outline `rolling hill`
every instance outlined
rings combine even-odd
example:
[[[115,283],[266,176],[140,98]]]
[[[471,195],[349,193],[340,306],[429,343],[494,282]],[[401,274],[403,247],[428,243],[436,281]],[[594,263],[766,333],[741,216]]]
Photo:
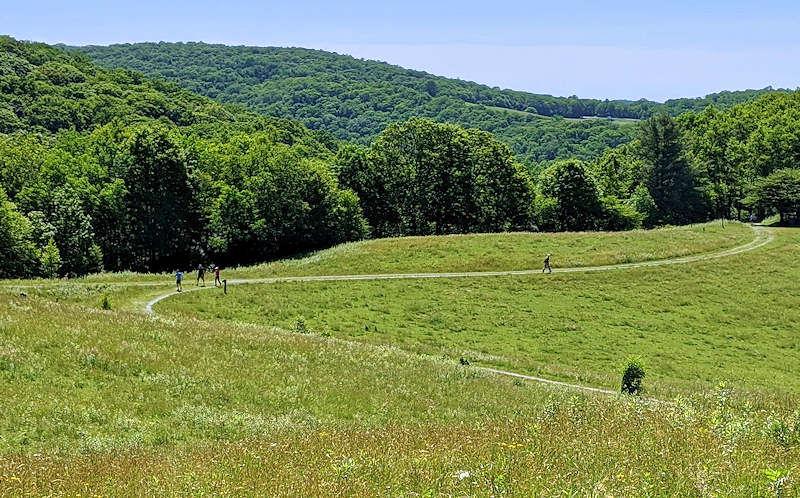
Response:
[[[569,157],[594,159],[607,147],[614,147],[632,140],[631,122],[663,111],[675,115],[688,110],[699,111],[712,104],[722,109],[751,100],[773,89],[723,92],[696,99],[679,99],[660,103],[649,101],[614,101],[560,97],[494,88],[471,82],[441,77],[380,62],[359,59],[325,51],[295,48],[229,46],[200,43],[140,43],[106,46],[69,47],[105,67],[134,69],[151,76],[165,79],[222,102],[241,104],[258,113],[299,120],[312,129],[324,130],[341,139],[367,144],[390,123],[418,116],[490,131],[511,146],[517,158],[528,165]]]

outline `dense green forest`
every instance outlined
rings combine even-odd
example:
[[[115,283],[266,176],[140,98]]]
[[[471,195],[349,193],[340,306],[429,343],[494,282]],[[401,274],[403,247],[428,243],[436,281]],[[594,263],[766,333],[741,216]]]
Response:
[[[711,103],[721,110],[756,98],[772,89],[724,92],[697,99],[675,99],[662,104],[648,101],[615,101],[557,97],[495,88],[470,82],[445,78],[384,63],[357,59],[324,51],[295,48],[234,47],[199,43],[140,43],[104,47],[96,46],[70,48],[85,54],[104,67],[135,69],[148,75],[175,82],[183,87],[221,102],[238,103],[257,113],[302,121],[308,128],[328,131],[338,138],[368,145],[389,124],[418,116],[489,131],[510,146],[516,158],[531,168],[563,158],[595,159],[606,148],[629,142],[636,133],[629,123],[598,119],[580,119],[586,117],[643,119],[662,111],[674,116],[686,111],[701,111]]]
[[[632,141],[605,149],[589,162],[555,138],[567,159],[551,161],[539,172],[523,166],[515,157],[514,150],[488,132],[418,117],[389,124],[370,145],[340,142],[331,135],[290,120],[259,115],[232,104],[223,104],[128,69],[100,69],[83,56],[54,47],[1,37],[0,49],[0,277],[71,276],[102,270],[167,271],[211,262],[228,266],[251,263],[367,237],[523,230],[617,230],[777,212],[785,220],[796,219],[800,204],[800,142],[800,93],[769,92],[755,101],[720,110],[712,107],[674,117],[661,113],[628,128]]]
[[[630,111],[631,104],[558,98],[495,89],[473,83],[437,77],[426,73],[316,50],[296,49],[231,47],[198,43],[180,44],[162,43],[75,48],[103,66],[135,69],[151,76],[173,81],[188,89],[220,101],[240,104],[257,113],[301,121],[311,129],[325,130],[340,139],[367,145],[389,124],[418,116],[489,131],[509,145],[517,159],[530,167],[559,158],[577,157],[586,160],[594,158],[606,148],[629,142],[635,134],[629,123],[600,120],[565,119],[597,114],[625,117],[639,117],[640,111]],[[625,112],[615,110],[618,104],[625,108]]]
[[[78,275],[99,270],[164,270],[211,258],[221,263],[245,263],[364,237],[368,233],[358,200],[352,192],[340,189],[329,165],[338,144],[327,135],[309,131],[298,123],[251,114],[129,70],[107,70],[96,67],[83,56],[66,54],[63,50],[42,44],[23,43],[4,36],[0,41],[0,99],[3,127],[0,137],[0,270],[0,277]],[[237,229],[246,225],[247,235]]]

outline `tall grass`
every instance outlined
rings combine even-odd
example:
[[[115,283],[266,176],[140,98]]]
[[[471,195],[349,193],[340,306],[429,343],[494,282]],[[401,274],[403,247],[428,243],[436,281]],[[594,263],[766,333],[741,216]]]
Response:
[[[59,283],[23,298],[15,288],[0,294],[0,496],[57,495],[105,496],[224,495],[580,495],[659,496],[667,495],[788,496],[800,494],[800,418],[796,393],[796,282],[800,269],[794,256],[800,232],[781,229],[776,244],[752,253],[681,267],[643,269],[597,275],[556,275],[538,278],[411,282],[292,284],[273,287],[232,287],[227,298],[212,290],[167,299],[162,308],[176,314],[161,318],[121,310],[172,286],[136,288],[99,282],[81,290]],[[492,375],[474,366],[482,363],[536,369],[542,358],[556,376],[619,387],[619,361],[628,353],[614,341],[623,339],[647,359],[647,392],[669,397],[668,403],[589,394]],[[514,330],[522,306],[534,311],[538,319]],[[302,317],[304,334],[288,332],[295,318]],[[540,346],[522,340],[542,327]],[[485,334],[471,333],[472,323],[486,323]],[[108,295],[112,310],[100,310],[104,295]],[[614,360],[606,373],[605,355]],[[577,301],[559,304],[564,295]],[[547,313],[535,303],[548,302]]]

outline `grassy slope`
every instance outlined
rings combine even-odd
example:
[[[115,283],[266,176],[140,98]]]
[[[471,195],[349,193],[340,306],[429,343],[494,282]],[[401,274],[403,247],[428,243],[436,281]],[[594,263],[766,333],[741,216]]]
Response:
[[[764,399],[725,390],[694,392],[676,404],[642,404],[495,377],[444,358],[338,339],[286,333],[267,327],[194,319],[155,319],[136,313],[96,310],[95,296],[88,292],[76,302],[92,297],[90,309],[37,297],[0,296],[0,495],[78,493],[82,495],[251,494],[363,495],[386,494],[592,494],[639,495],[694,494],[712,490],[731,495],[770,495],[775,489],[762,470],[789,471],[784,493],[800,492],[795,476],[800,470],[800,429],[794,396],[773,394]],[[708,285],[722,300],[743,289],[735,274],[749,267],[759,279],[762,294],[778,299],[767,319],[778,330],[796,318],[784,304],[793,299],[789,283],[799,269],[791,259],[800,231],[780,230],[778,243],[731,265],[693,264],[694,274],[681,274],[681,267],[651,269],[639,276],[679,286],[688,275],[715,275]],[[565,278],[587,279],[590,275],[554,276],[542,281],[554,293],[565,286]],[[660,380],[658,374],[645,380],[649,387]],[[614,278],[636,271],[602,274]],[[754,308],[753,324],[764,316]],[[775,269],[762,275],[760,265]]]
[[[669,397],[699,388],[704,390],[725,379],[741,389],[773,395],[796,395],[800,390],[797,367],[800,363],[796,331],[800,329],[800,316],[795,308],[800,295],[791,282],[800,280],[800,269],[795,254],[800,232],[780,228],[780,239],[767,248],[722,259],[683,265],[609,272],[461,279],[284,283],[236,287],[228,294],[208,292],[186,294],[160,303],[156,310],[184,315],[288,327],[295,317],[303,316],[312,328],[331,331],[334,335],[376,344],[395,344],[412,351],[466,358],[487,365],[610,388],[618,382],[616,367],[627,355],[642,355],[651,370],[647,383],[653,394]]]
[[[541,234],[524,233],[459,235],[436,237],[415,237],[374,240],[342,245],[301,258],[284,260],[251,267],[223,270],[222,278],[254,278],[280,276],[330,275],[428,272],[493,271],[539,268],[544,255],[549,252],[553,254],[552,262],[555,267],[590,266],[660,259],[709,252],[716,249],[736,246],[752,239],[752,231],[744,225],[734,224],[723,230],[717,223],[648,231]],[[105,273],[74,280],[3,281],[2,287],[6,292],[36,294],[56,301],[99,306],[104,296],[109,295],[114,309],[141,309],[148,300],[172,289],[174,277],[170,274]],[[187,271],[185,283],[190,286],[194,284],[195,272]],[[133,287],[129,284],[146,284],[151,287]]]
[[[540,493],[685,494],[708,488],[735,495],[770,492],[761,469],[800,471],[797,434],[773,431],[776,422],[794,428],[797,416],[784,410],[766,413],[741,408],[743,399],[720,390],[716,397],[695,396],[676,405],[648,405],[566,391],[499,378],[437,358],[308,335],[287,334],[265,328],[192,320],[151,319],[138,314],[95,311],[35,298],[0,296],[0,387],[0,495],[37,494],[125,495],[206,494],[291,494],[324,495],[389,493],[522,494]],[[786,487],[798,491],[795,480]]]
[[[232,277],[400,273],[521,270],[541,267],[545,254],[552,253],[552,266],[569,267],[580,267],[654,260],[707,252],[723,247],[733,247],[752,239],[752,231],[745,225],[733,224],[724,229],[716,224],[703,224],[684,227],[647,231],[616,232],[475,234],[432,237],[411,237],[395,239],[383,239],[343,245],[299,260],[286,260],[225,273]]]

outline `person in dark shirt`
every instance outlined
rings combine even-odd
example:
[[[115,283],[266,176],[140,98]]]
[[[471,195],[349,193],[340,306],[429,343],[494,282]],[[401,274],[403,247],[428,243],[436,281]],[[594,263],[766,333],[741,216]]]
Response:
[[[196,285],[199,285],[201,280],[202,280],[203,284],[204,287],[205,285],[204,275],[205,273],[205,269],[202,264],[200,264],[197,269],[198,274],[197,275],[197,280]]]
[[[543,274],[546,270],[547,271],[552,274],[552,270],[550,264],[550,258],[551,254],[549,253],[548,253],[544,261],[544,266],[542,272]]]
[[[176,278],[177,292],[182,292],[182,279],[183,275],[181,271],[179,270],[180,269],[176,270]]]

